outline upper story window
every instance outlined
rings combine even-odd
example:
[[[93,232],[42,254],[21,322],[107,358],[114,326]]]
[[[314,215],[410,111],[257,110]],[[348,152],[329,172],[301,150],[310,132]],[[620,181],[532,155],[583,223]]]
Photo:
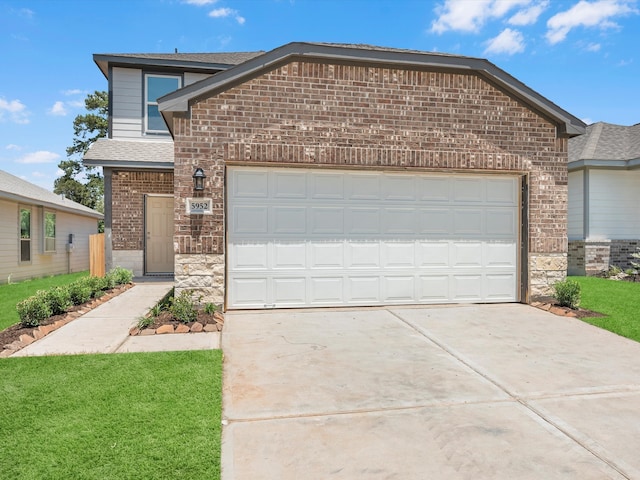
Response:
[[[145,132],[150,133],[168,133],[167,127],[158,109],[157,99],[176,90],[181,87],[181,77],[175,76],[151,74],[145,75]]]
[[[31,210],[27,208],[20,208],[19,212],[20,234],[20,262],[31,262]]]
[[[52,253],[56,251],[55,245],[56,235],[56,214],[52,212],[44,212],[44,247],[43,249],[45,253]]]

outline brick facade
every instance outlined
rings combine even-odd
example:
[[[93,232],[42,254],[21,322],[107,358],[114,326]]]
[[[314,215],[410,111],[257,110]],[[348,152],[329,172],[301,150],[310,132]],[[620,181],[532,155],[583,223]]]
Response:
[[[190,115],[177,114],[174,121],[176,214],[175,239],[176,253],[182,255],[224,254],[224,177],[226,164],[262,164],[387,169],[418,169],[426,171],[471,171],[516,173],[529,176],[529,253],[528,266],[530,273],[546,255],[556,263],[561,256],[566,264],[567,162],[567,139],[556,137],[556,125],[474,73],[452,73],[356,65],[339,65],[300,61],[292,62],[192,104]],[[185,213],[184,198],[193,196],[192,176],[195,166],[203,167],[207,175],[204,196],[214,198],[214,215],[191,217]],[[545,286],[537,286],[531,294],[543,293]]]
[[[640,240],[609,240],[597,241],[571,240],[569,244],[568,256],[569,260],[569,266],[568,271],[569,275],[596,275],[608,269],[612,266],[618,267],[625,270],[633,267],[631,254],[636,253],[640,247]]]
[[[171,171],[162,172],[156,171],[132,171],[114,170],[112,176],[112,247],[114,251],[123,250],[133,250],[142,251],[144,247],[144,194],[173,194],[174,184],[174,177]]]

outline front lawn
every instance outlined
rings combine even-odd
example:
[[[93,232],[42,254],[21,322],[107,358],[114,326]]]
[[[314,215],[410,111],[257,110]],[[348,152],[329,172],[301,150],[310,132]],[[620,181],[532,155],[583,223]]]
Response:
[[[0,360],[0,446],[0,470],[2,478],[38,479],[47,478],[100,479],[203,479],[220,479],[221,394],[222,359],[220,351],[190,351],[184,352],[9,358]]]
[[[44,290],[55,286],[64,285],[68,285],[77,279],[89,275],[88,271],[54,276],[24,281],[17,283],[0,285],[0,330],[3,330],[12,325],[20,321],[16,308],[17,303],[33,295],[39,290]]]
[[[640,342],[640,283],[626,282],[593,277],[569,277],[580,284],[582,292],[580,307],[601,313],[606,317],[588,318],[582,318],[587,322],[620,335]]]

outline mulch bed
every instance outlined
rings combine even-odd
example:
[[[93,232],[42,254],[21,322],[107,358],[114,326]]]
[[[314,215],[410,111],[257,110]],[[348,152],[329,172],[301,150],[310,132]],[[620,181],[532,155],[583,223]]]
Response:
[[[212,314],[208,314],[203,311],[198,311],[197,318],[195,322],[184,323],[175,319],[171,313],[167,311],[163,311],[153,319],[153,323],[142,329],[134,327],[129,331],[130,335],[148,335],[174,333],[218,332],[222,330],[224,323],[224,317],[222,313],[216,311]]]
[[[101,297],[93,299],[86,303],[81,305],[70,307],[65,314],[52,316],[42,321],[38,327],[24,327],[19,323],[11,326],[4,330],[0,331],[0,356],[7,356],[11,354],[36,340],[45,336],[73,320],[81,316],[132,287],[134,284],[126,284],[104,292]]]
[[[604,317],[605,315],[600,313],[581,308],[575,309],[560,306],[554,297],[537,297],[531,302],[531,306],[553,313],[560,316],[579,318],[589,318]]]

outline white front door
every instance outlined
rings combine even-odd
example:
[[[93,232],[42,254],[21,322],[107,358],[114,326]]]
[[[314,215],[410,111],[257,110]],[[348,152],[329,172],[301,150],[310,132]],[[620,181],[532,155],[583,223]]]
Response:
[[[518,230],[519,184],[517,176],[371,172],[286,168],[229,167],[228,174],[227,301],[229,308],[255,308],[482,302],[512,302],[518,300]]]
[[[145,198],[145,223],[146,233],[145,256],[145,273],[172,273],[174,269],[173,240],[173,196],[147,195]]]

